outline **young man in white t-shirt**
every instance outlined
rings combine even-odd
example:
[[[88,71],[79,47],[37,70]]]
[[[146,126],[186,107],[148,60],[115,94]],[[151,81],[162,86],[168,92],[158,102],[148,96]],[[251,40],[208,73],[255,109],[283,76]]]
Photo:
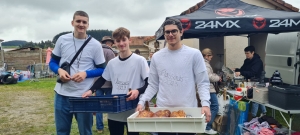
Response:
[[[125,28],[121,27],[113,31],[113,37],[116,45],[119,51],[119,56],[109,61],[103,73],[102,77],[99,78],[90,89],[90,91],[88,91],[82,95],[84,97],[91,96],[93,91],[99,89],[107,81],[111,81],[113,89],[112,90],[112,94],[126,94],[131,95],[127,100],[133,100],[137,98],[140,94],[144,93],[145,90],[148,84],[148,78],[149,68],[146,59],[143,57],[131,52],[129,47],[130,39],[130,31]],[[128,111],[116,114],[108,114],[108,122],[109,130],[111,135],[124,135],[124,125],[127,129],[127,117],[128,117],[136,111],[133,109]],[[127,135],[139,135],[139,132],[129,132],[127,131]],[[129,93],[129,89],[132,89]]]
[[[74,28],[74,33],[71,33],[60,36],[57,41],[54,49],[52,55],[49,65],[52,71],[59,74],[60,78],[63,83],[56,83],[55,89],[54,110],[55,115],[56,135],[65,135],[70,134],[71,126],[73,117],[74,115],[78,123],[79,133],[82,135],[92,135],[92,131],[93,119],[92,113],[70,113],[70,108],[69,97],[81,97],[83,93],[87,91],[92,85],[95,77],[101,76],[104,70],[105,65],[105,61],[102,48],[100,43],[96,40],[92,38],[83,49],[74,62],[70,67],[70,73],[67,72],[59,67],[65,62],[70,62],[79,49],[89,37],[86,33],[87,29],[89,25],[89,18],[87,13],[83,11],[76,11],[73,16],[72,25]]]
[[[200,51],[182,44],[181,39],[183,32],[182,24],[179,20],[175,19],[169,19],[164,22],[163,29],[165,38],[168,44],[168,46],[155,53],[152,58],[151,61],[149,77],[149,84],[145,92],[141,98],[138,104],[137,111],[142,111],[145,101],[150,101],[153,96],[157,93],[157,102],[156,100],[157,107],[197,107],[197,101],[196,96],[195,83],[197,86],[199,95],[201,100],[202,108],[202,112],[198,113],[205,113],[206,117],[206,121],[209,122],[211,115],[209,105],[210,107],[210,94],[209,90],[210,88],[210,84],[206,68],[205,62],[202,55]],[[157,133],[160,135],[165,135],[163,134],[172,135],[176,135],[176,133]],[[187,134],[194,135],[189,133],[178,133],[180,134],[187,135]]]

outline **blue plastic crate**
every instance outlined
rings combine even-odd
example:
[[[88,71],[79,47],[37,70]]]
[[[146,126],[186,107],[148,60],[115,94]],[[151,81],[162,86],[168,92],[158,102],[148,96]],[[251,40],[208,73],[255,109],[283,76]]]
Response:
[[[136,108],[139,101],[138,99],[140,98],[138,96],[137,99],[130,101],[126,101],[126,109],[128,110],[135,109]]]
[[[135,109],[138,103],[138,97],[136,100],[126,101],[126,94],[117,94],[119,95],[114,95],[96,96],[92,96],[88,98],[69,98],[70,104],[70,112],[93,112],[112,113],[118,113],[133,109]]]

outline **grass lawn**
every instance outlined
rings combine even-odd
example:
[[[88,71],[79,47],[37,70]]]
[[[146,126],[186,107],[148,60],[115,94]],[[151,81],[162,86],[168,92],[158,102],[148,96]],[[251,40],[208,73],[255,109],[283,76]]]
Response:
[[[300,131],[300,114],[296,114],[298,115],[293,115],[292,130],[296,131]],[[288,127],[285,121],[282,117],[280,113],[278,111],[274,112],[276,113],[275,118],[277,121],[285,127]],[[272,116],[272,109],[267,107],[267,114],[268,116]],[[283,114],[285,117],[287,121],[288,123],[289,121],[289,119],[288,114],[284,113]],[[259,114],[260,114],[260,112],[256,113]]]
[[[51,80],[30,83],[29,81],[24,82],[12,85],[0,85],[0,135],[55,135],[54,112],[54,91],[55,79],[49,79]],[[295,130],[300,131],[300,119],[299,115],[294,117],[293,128]],[[71,134],[74,135],[79,135],[78,130],[76,122],[74,120],[72,125]],[[282,124],[286,126],[285,122],[277,111],[276,115],[276,119]],[[109,135],[106,118],[104,122],[105,126],[104,132],[100,135]],[[97,135],[96,129],[94,123],[93,130],[93,134]],[[268,115],[271,116],[271,111],[272,110],[268,109]],[[141,133],[141,135],[150,135],[147,133]],[[288,114],[283,114],[286,116]]]
[[[27,81],[12,85],[0,85],[0,135],[55,135],[54,112],[54,91],[55,79],[52,80],[43,81],[37,82],[31,82]],[[73,118],[73,122],[71,131],[71,135],[79,135],[76,121]],[[104,122],[105,126],[104,132],[100,135],[109,135],[106,118]],[[95,125],[95,121],[94,119],[93,134],[97,135]],[[148,135],[148,133],[141,133],[141,135]]]
[[[9,49],[14,48],[18,48],[20,46],[2,46],[3,49]]]

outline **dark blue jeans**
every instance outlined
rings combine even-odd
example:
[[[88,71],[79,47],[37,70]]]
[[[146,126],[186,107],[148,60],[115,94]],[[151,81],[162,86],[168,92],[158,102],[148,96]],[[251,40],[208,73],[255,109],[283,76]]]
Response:
[[[266,112],[266,107],[263,105],[253,102],[252,103],[252,110],[251,108],[252,117],[256,117],[259,106],[261,110],[261,113],[266,114],[267,110]]]
[[[71,126],[73,117],[74,115],[78,124],[79,134],[82,135],[92,135],[93,118],[92,113],[70,113],[70,106],[69,97],[60,95],[56,93],[55,96],[54,104],[55,112],[55,118],[56,134],[59,135],[70,135]]]
[[[218,112],[219,106],[217,97],[216,93],[210,93],[210,98],[211,96],[210,100],[211,104],[210,107],[211,115],[211,119],[209,123],[207,123],[206,130],[208,130],[212,129],[212,125],[216,116]]]
[[[101,113],[96,113],[96,126],[97,130],[103,130],[104,127],[103,122],[103,114]],[[112,91],[112,88],[101,88],[101,89],[96,91],[96,96],[107,95],[111,95]]]

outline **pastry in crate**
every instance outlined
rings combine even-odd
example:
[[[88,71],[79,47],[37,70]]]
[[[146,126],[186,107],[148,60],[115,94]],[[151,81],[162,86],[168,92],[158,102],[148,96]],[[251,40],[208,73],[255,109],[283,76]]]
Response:
[[[160,110],[156,112],[153,117],[170,117],[171,113],[169,110]]]
[[[153,115],[155,114],[151,111],[143,110],[144,111],[140,111],[138,116],[136,117],[142,118],[146,118],[155,116]]]
[[[141,118],[153,117],[154,115],[155,114],[151,111],[150,110],[148,101],[146,101],[145,104],[145,109],[143,111],[139,111],[139,115],[136,117]]]
[[[186,117],[186,115],[184,111],[182,110],[178,110],[180,111],[174,111],[172,112],[170,117]]]

